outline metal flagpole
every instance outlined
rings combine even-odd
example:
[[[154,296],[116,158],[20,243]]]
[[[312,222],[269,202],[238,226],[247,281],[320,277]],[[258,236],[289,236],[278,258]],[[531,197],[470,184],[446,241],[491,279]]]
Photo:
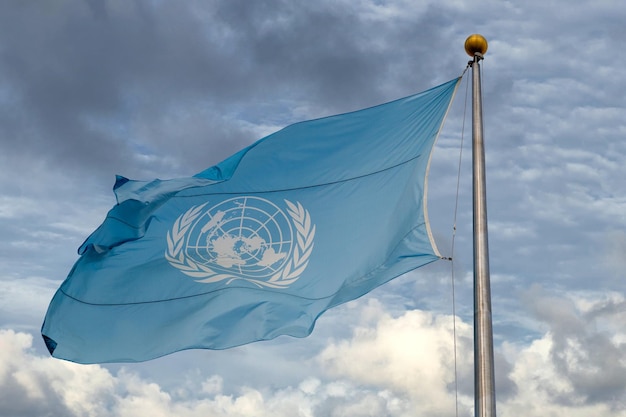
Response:
[[[465,43],[465,50],[474,59],[470,63],[472,70],[472,83],[473,107],[472,126],[473,196],[474,271],[474,339],[475,395],[475,417],[496,417],[493,341],[488,243],[486,195],[485,158],[483,137],[480,62],[488,47],[486,39],[482,35],[474,34],[468,37]]]

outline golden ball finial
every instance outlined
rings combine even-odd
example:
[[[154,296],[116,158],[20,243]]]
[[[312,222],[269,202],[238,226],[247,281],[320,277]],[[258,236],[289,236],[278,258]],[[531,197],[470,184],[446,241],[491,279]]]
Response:
[[[465,44],[465,50],[470,57],[474,57],[476,53],[483,55],[485,54],[488,48],[488,44],[486,39],[482,35],[478,34],[472,34],[466,39]]]

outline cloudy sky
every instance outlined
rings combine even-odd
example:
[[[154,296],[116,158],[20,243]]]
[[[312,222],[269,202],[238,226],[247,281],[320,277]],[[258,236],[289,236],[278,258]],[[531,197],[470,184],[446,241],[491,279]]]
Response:
[[[135,179],[170,178],[196,174],[263,136],[293,122],[362,108],[421,91],[460,75],[468,62],[462,44],[470,33],[480,32],[491,42],[483,66],[483,81],[498,415],[503,416],[626,416],[626,121],[625,80],[626,4],[613,0],[556,2],[548,0],[463,2],[455,0],[266,0],[146,1],[55,0],[36,2],[7,0],[0,18],[0,416],[190,416],[318,416],[455,416],[455,384],[458,388],[458,416],[473,414],[470,127],[466,122],[454,264],[441,261],[399,278],[360,299],[325,313],[308,339],[286,337],[224,351],[185,351],[141,364],[82,366],[50,358],[38,333],[49,301],[77,258],[76,250],[115,202],[111,189],[116,173]],[[435,152],[431,174],[429,211],[440,250],[449,256],[467,79],[460,88]],[[456,315],[457,383],[454,374],[453,310]],[[452,270],[455,278],[456,309],[452,310]]]

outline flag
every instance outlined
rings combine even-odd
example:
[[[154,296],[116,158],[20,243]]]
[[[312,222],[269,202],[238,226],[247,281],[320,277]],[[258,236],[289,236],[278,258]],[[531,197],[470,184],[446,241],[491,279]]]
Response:
[[[223,349],[284,335],[304,337],[310,334],[318,317],[329,308],[358,298],[389,280],[440,258],[431,236],[425,206],[426,180],[431,152],[459,81],[455,79],[425,92],[359,111],[293,124],[254,143],[215,166],[190,177],[168,180],[134,181],[118,176],[114,188],[117,201],[100,227],[93,232],[79,248],[80,257],[52,299],[41,329],[44,340],[52,356],[80,363],[129,362],[144,361],[189,348]]]

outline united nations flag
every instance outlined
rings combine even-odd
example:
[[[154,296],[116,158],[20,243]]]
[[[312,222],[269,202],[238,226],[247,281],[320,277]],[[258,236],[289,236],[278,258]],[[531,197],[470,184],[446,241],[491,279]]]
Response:
[[[459,81],[455,79],[425,92],[371,108],[291,125],[249,146],[219,164],[192,177],[169,180],[134,181],[118,176],[114,189],[118,203],[109,212],[104,222],[79,248],[80,257],[52,299],[41,331],[52,356],[80,363],[144,361],[184,349],[196,348],[221,349],[284,335],[304,337],[311,333],[317,318],[329,308],[361,296],[392,278],[440,258],[432,238],[425,209],[426,176],[432,149]]]

